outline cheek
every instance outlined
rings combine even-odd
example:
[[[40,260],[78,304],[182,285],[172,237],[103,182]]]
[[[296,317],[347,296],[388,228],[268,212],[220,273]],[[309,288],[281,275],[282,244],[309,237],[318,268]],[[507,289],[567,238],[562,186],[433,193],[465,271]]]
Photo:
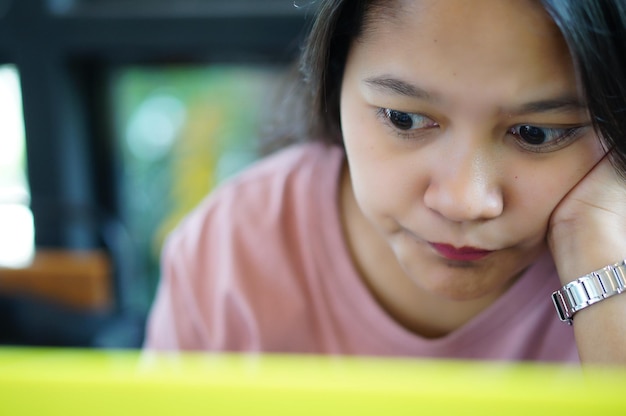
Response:
[[[362,117],[345,112],[342,116],[344,141],[350,172],[351,180],[356,200],[366,216],[372,219],[379,216],[385,216],[392,210],[410,201],[414,192],[410,175],[410,168],[407,164],[408,158],[399,157],[389,142],[393,140],[385,131],[384,127],[377,124],[376,117]],[[374,111],[370,109],[365,111]]]
[[[386,163],[380,159],[380,151],[379,147],[372,143],[372,132],[365,129],[354,128],[352,132],[354,134],[344,140],[352,185],[356,200],[364,211],[368,211],[373,209],[383,201],[388,200],[393,197],[392,187],[387,186],[391,181],[392,173]]]
[[[342,106],[341,116],[343,139],[349,166],[353,186],[357,196],[369,188],[374,187],[376,180],[376,172],[381,172],[377,156],[380,151],[377,146],[377,142],[371,121],[364,115],[366,110],[361,108],[356,108],[348,102]]]
[[[561,180],[531,180],[519,178],[515,180],[515,190],[506,202],[505,213],[509,212],[516,218],[515,222],[522,232],[533,234],[546,232],[550,216],[563,197],[569,190],[569,181]]]
[[[511,172],[515,172],[510,181],[513,185],[514,190],[509,195],[510,209],[520,218],[520,222],[532,228],[540,228],[547,229],[548,222],[552,213],[560,203],[568,194],[585,176],[601,158],[604,152],[596,139],[592,137],[579,142],[552,158],[534,163],[526,162],[510,163]]]

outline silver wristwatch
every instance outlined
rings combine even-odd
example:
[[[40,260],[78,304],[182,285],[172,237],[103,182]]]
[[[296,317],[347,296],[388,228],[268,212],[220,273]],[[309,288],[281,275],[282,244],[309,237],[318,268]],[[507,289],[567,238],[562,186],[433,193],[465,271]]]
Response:
[[[626,260],[615,264],[608,266],[579,278],[572,282],[567,284],[557,291],[552,294],[552,299],[556,308],[560,320],[571,325],[575,313],[595,303],[612,296],[620,293],[626,290]]]

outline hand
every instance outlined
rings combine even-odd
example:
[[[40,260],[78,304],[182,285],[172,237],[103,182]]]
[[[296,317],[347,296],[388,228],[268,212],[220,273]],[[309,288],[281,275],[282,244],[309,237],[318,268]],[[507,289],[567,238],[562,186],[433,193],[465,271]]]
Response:
[[[553,212],[548,233],[548,240],[562,284],[566,284],[586,274],[626,258],[626,181],[619,176],[605,155],[578,183],[562,200]],[[626,364],[626,335],[623,318],[626,314],[626,295],[622,294],[599,302],[578,312],[574,319],[574,331],[580,357],[583,363],[608,364]]]
[[[552,252],[561,280],[565,284],[592,271],[626,258],[626,181],[620,177],[611,164],[607,154],[593,167],[563,199],[552,213],[548,234],[548,243]]]

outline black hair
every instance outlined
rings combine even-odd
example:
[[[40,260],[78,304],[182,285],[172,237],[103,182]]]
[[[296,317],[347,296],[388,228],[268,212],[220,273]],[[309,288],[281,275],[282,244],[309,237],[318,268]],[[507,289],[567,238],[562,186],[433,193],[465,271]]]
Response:
[[[559,28],[568,46],[576,68],[594,126],[606,148],[611,150],[611,161],[618,172],[626,179],[626,0],[540,0],[544,7]],[[303,47],[298,70],[298,88],[292,92],[291,97],[303,100],[297,106],[292,99],[284,101],[289,105],[284,110],[300,122],[304,122],[306,127],[293,135],[290,139],[319,140],[341,145],[341,133],[339,107],[342,76],[351,43],[360,36],[370,17],[381,9],[395,4],[390,0],[320,0],[313,25]],[[300,115],[293,115],[296,110]]]
[[[317,140],[336,145],[342,145],[339,109],[341,85],[348,52],[353,40],[361,34],[364,20],[372,7],[385,0],[321,0],[315,2],[316,14],[302,48],[300,57],[295,66],[288,75],[282,99],[277,105],[278,112],[265,135],[262,147],[263,153],[268,153],[294,142]]]
[[[558,0],[542,0],[544,6],[563,34],[575,63],[593,123],[604,144],[611,151],[610,156],[613,166],[626,179],[626,2],[622,0],[572,0],[568,1]]]

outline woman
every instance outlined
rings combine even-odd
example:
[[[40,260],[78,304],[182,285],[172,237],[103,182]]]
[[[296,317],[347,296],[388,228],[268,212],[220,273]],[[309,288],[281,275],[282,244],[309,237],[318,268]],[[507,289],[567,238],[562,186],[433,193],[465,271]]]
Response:
[[[589,307],[559,291],[554,297],[567,321],[574,316],[568,307],[580,308],[573,321],[575,334],[557,318],[549,296],[554,290],[609,264],[602,280],[592,275],[584,280],[615,284],[606,290],[611,295],[621,291],[619,275],[626,267],[617,263],[626,256],[626,194],[618,172],[624,172],[623,121],[609,116],[624,105],[621,87],[625,79],[618,40],[605,49],[595,48],[607,38],[624,33],[624,6],[613,2],[558,2],[444,1],[323,1],[303,53],[304,112],[290,121],[309,126],[311,143],[295,145],[263,161],[216,191],[173,233],[164,252],[162,283],[149,321],[147,348],[346,354],[521,360],[624,362],[626,296],[612,296]],[[613,78],[608,83],[595,71],[611,59]]]

